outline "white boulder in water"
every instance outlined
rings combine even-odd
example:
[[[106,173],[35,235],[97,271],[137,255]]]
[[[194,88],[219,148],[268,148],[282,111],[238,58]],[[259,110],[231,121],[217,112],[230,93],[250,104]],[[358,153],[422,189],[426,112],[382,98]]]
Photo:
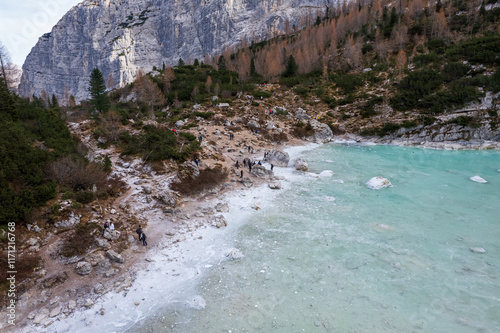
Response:
[[[471,180],[478,183],[487,183],[487,181],[481,177],[477,175],[474,175],[476,176],[470,177],[470,181]]]
[[[482,254],[486,253],[485,249],[480,247],[473,247],[469,249],[474,253],[477,253]]]
[[[378,190],[392,185],[390,181],[387,179],[383,177],[379,176],[371,178],[368,182],[365,183],[365,184],[368,188]]]
[[[335,173],[331,170],[326,170],[322,171],[319,175],[319,177],[332,177],[334,174]]]
[[[297,158],[294,163],[294,167],[299,171],[306,171],[308,170],[308,166],[307,162],[303,159],[301,158]]]

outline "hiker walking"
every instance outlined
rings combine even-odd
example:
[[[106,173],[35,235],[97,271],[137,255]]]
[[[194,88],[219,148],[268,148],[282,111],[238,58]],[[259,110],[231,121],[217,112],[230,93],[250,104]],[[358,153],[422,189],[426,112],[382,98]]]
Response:
[[[236,164],[237,165],[235,165],[238,170],[239,168],[239,162],[237,159]]]
[[[273,171],[274,166],[275,165],[271,164],[271,171]]]
[[[142,239],[143,245],[143,246],[147,246],[147,243],[146,238],[147,238],[145,233],[143,231],[140,236],[140,239]]]
[[[141,227],[139,224],[138,230],[137,228],[136,232],[138,235],[139,240],[141,240],[141,235],[143,232]]]
[[[241,178],[243,178],[243,170],[241,170],[240,177]]]

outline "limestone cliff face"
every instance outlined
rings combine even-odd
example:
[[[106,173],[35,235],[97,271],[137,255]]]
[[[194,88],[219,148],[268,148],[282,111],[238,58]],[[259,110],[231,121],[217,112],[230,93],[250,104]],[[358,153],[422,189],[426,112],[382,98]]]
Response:
[[[90,73],[95,66],[100,69],[106,81],[110,80],[117,86],[123,86],[133,81],[139,69],[149,72],[154,66],[175,65],[180,57],[185,60],[197,58],[202,60],[205,55],[217,52],[228,46],[253,37],[263,37],[269,31],[276,29],[283,30],[285,19],[298,26],[300,18],[308,13],[315,15],[317,10],[324,10],[333,2],[329,0],[143,0],[86,0],[70,10],[50,32],[41,37],[25,61],[19,91],[22,96],[40,95],[43,89],[50,95],[55,94],[61,100],[66,101],[71,94],[78,100],[86,99],[88,95],[87,89]]]

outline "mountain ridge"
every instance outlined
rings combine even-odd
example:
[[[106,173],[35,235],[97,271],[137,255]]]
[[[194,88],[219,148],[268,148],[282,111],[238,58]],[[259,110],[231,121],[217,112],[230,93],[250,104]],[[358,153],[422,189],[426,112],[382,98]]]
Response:
[[[28,56],[23,66],[23,72],[19,89],[20,96],[27,97],[55,94],[60,101],[67,102],[72,94],[77,101],[88,98],[87,83],[92,69],[98,67],[103,73],[109,88],[120,87],[133,82],[139,69],[149,71],[156,65],[163,63],[173,65],[180,58],[187,59],[202,58],[207,54],[212,55],[244,40],[262,38],[272,31],[284,30],[285,20],[298,27],[301,17],[315,9],[324,11],[329,4],[330,0],[313,0],[309,1],[279,0],[261,2],[253,0],[228,0],[202,1],[199,5],[192,1],[184,0],[165,1],[125,0],[116,1],[106,0],[86,0],[71,9],[54,27],[51,32],[43,35]]]

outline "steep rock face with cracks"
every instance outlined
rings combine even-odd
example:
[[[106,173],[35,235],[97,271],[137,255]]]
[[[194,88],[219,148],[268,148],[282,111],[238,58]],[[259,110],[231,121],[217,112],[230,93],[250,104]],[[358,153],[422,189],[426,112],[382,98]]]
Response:
[[[287,20],[293,26],[300,27],[300,18],[309,15],[314,18],[319,11],[323,12],[334,3],[329,0],[185,0],[85,0],[71,9],[53,28],[51,32],[43,35],[28,56],[23,66],[23,73],[19,87],[20,95],[27,97],[33,95],[40,96],[43,90],[50,96],[54,93],[60,101],[67,102],[72,94],[77,101],[88,98],[87,88],[91,71],[97,67],[103,74],[109,88],[121,87],[134,81],[139,68],[146,72],[153,70],[153,66],[176,65],[180,57],[184,60],[195,59],[203,60],[205,55],[211,55],[227,47],[245,40],[261,39],[276,31],[283,31]]]

